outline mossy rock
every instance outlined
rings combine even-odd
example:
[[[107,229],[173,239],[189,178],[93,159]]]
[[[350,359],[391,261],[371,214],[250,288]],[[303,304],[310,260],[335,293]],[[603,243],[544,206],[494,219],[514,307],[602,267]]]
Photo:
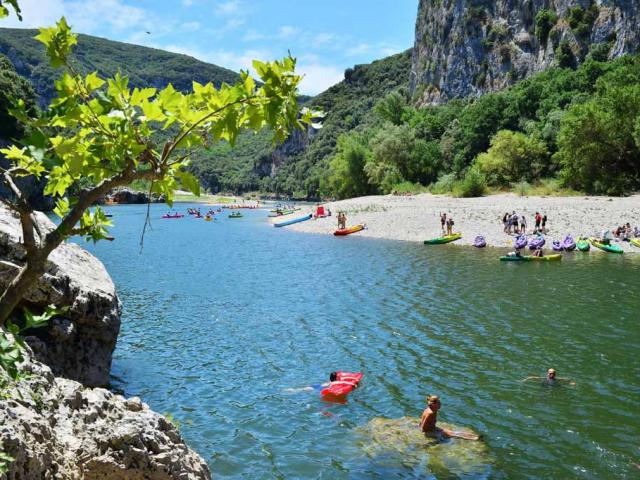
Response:
[[[419,418],[404,417],[396,419],[375,418],[355,431],[359,436],[360,447],[365,455],[375,464],[384,464],[386,470],[396,464],[398,468],[416,470],[424,469],[426,474],[432,474],[439,478],[446,478],[469,475],[483,477],[490,474],[492,466],[492,459],[487,446],[482,440],[474,441],[459,439],[438,439],[425,436],[418,427]],[[438,426],[467,434],[475,434],[470,429],[438,421]]]

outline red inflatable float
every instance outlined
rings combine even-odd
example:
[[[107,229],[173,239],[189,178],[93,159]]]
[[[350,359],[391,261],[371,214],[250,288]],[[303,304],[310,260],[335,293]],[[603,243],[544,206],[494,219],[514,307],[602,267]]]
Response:
[[[346,372],[338,371],[336,374],[336,380],[331,382],[328,387],[327,387],[320,391],[322,400],[330,402],[345,403],[348,395],[351,391],[358,387],[360,382],[363,378],[363,374],[359,372]]]

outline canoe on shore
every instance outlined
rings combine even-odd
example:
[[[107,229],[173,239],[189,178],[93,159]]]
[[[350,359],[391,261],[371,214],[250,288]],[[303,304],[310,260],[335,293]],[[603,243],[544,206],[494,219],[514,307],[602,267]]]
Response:
[[[452,242],[458,240],[463,237],[461,233],[456,233],[451,235],[433,239],[423,241],[425,245],[431,245],[444,244]]]
[[[309,220],[313,217],[309,214],[302,217],[295,218],[285,221],[277,223],[274,223],[274,227],[282,227]]]
[[[364,224],[359,224],[353,226],[342,229],[339,229],[334,232],[335,237],[336,236],[344,236],[361,231],[365,228]]]
[[[504,256],[500,257],[500,261],[559,261],[563,258],[561,254],[556,254],[552,255],[549,255],[538,257],[532,255],[526,256],[518,256],[514,255],[508,256]]]
[[[590,249],[590,243],[585,239],[579,239],[576,244],[578,250],[584,252],[588,252]]]
[[[616,245],[606,244],[600,242],[596,239],[594,238],[590,238],[590,241],[593,246],[607,252],[620,254],[624,253],[623,249],[620,247]]]

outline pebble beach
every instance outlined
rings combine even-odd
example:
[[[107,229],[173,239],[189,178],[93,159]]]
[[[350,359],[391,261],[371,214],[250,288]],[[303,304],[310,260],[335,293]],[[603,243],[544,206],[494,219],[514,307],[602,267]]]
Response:
[[[514,236],[503,232],[502,218],[505,213],[515,211],[518,216],[526,218],[528,235],[532,233],[535,222],[534,217],[536,211],[547,215],[547,247],[554,239],[563,240],[568,233],[576,239],[580,236],[596,236],[605,229],[613,229],[628,222],[634,227],[640,225],[640,195],[625,197],[530,197],[511,194],[500,194],[476,198],[455,198],[443,195],[421,194],[410,196],[367,196],[323,204],[333,213],[331,217],[316,219],[292,225],[290,229],[306,233],[333,234],[337,226],[336,214],[339,210],[347,214],[347,226],[363,223],[368,227],[356,235],[375,238],[418,242],[442,236],[439,213],[444,212],[455,221],[454,232],[461,232],[463,237],[454,244],[472,245],[477,235],[483,235],[489,247],[511,247]],[[627,252],[640,253],[640,249],[632,246],[628,242],[614,241]]]

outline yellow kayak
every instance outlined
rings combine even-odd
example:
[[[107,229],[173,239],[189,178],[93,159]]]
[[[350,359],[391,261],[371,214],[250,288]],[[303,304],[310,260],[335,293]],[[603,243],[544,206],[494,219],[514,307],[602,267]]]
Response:
[[[462,238],[462,234],[460,233],[456,233],[451,235],[424,241],[424,244],[427,245],[444,244],[452,242]]]
[[[640,248],[640,239],[639,239],[633,238],[635,239],[630,239],[630,243],[635,246],[639,248]]]

